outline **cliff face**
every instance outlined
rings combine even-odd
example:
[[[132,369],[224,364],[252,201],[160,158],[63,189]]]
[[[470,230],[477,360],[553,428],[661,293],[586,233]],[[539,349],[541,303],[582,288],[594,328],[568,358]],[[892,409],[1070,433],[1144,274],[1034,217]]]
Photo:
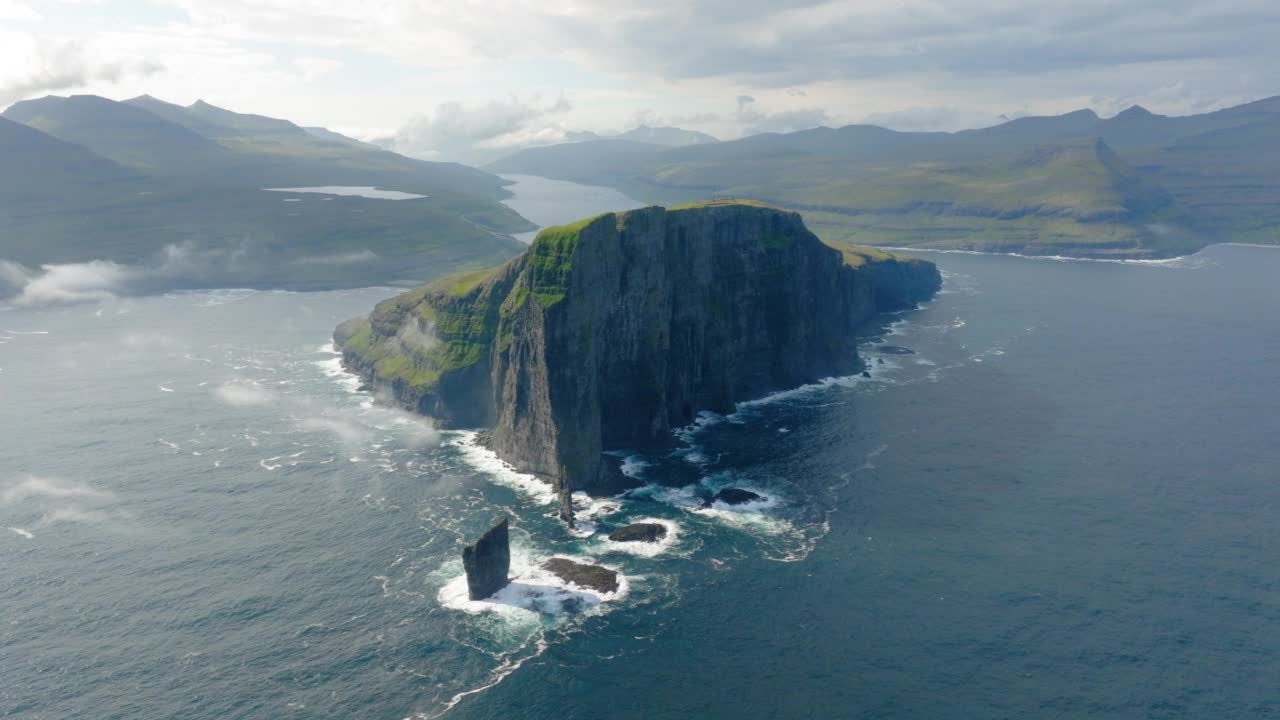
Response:
[[[348,367],[387,389],[403,404],[451,426],[492,427],[492,449],[519,469],[541,475],[568,489],[607,487],[611,478],[602,465],[602,450],[668,442],[671,429],[688,424],[700,410],[729,411],[736,401],[862,368],[854,347],[854,330],[878,312],[908,306],[932,296],[941,283],[933,264],[825,245],[805,228],[798,214],[753,204],[720,202],[666,210],[656,207],[592,218],[573,225],[543,230],[527,253],[490,273],[451,278],[379,304],[369,319],[343,324],[335,335]]]

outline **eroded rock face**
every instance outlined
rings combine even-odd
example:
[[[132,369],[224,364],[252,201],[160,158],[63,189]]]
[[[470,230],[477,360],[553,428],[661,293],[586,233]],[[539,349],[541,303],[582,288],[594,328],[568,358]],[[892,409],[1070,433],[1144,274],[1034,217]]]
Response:
[[[704,507],[710,507],[718,502],[728,505],[739,505],[766,499],[757,493],[748,490],[737,488],[723,488],[712,497],[704,502]]]
[[[542,567],[566,582],[572,583],[582,588],[587,588],[602,593],[612,593],[617,591],[620,586],[617,572],[602,566],[580,563],[564,558],[553,558],[542,563]]]
[[[611,490],[625,479],[601,454],[607,447],[641,448],[670,442],[671,430],[689,424],[702,409],[726,413],[738,401],[834,375],[848,375],[863,369],[853,341],[857,328],[878,313],[926,300],[941,285],[937,269],[930,263],[829,247],[807,230],[798,214],[757,204],[726,201],[668,210],[657,207],[606,215],[542,232],[524,255],[489,273],[446,279],[379,304],[369,319],[344,324],[334,335],[348,366],[411,409],[433,416],[444,427],[490,427],[489,447],[519,470],[541,476],[563,490]]]
[[[609,540],[617,542],[657,542],[665,538],[667,534],[667,529],[664,525],[657,523],[634,523],[615,530],[608,535]]]
[[[491,596],[506,586],[509,582],[510,557],[508,523],[508,519],[504,517],[499,520],[473,544],[465,547],[463,551],[463,562],[466,573],[469,597],[473,600],[481,600]]]

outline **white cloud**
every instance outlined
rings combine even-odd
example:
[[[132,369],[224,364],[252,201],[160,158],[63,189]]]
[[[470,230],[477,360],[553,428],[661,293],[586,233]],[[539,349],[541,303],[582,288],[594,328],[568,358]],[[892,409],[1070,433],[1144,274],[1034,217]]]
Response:
[[[71,38],[50,37],[33,33],[0,30],[0,108],[27,97],[82,88],[94,84],[112,85],[127,77],[149,77],[164,70],[164,66],[157,61],[129,53],[108,53]]]
[[[0,21],[19,22],[33,22],[41,20],[42,16],[33,8],[28,4],[14,0],[0,0]]]
[[[549,103],[544,103],[540,97],[535,96],[527,100],[511,97],[504,100],[493,100],[477,105],[448,102],[437,105],[431,113],[415,117],[403,126],[393,137],[394,148],[399,152],[416,157],[471,159],[478,151],[563,142],[567,132],[555,122],[554,117],[569,112],[573,105],[564,95]]]
[[[28,275],[29,279],[22,287],[15,300],[18,305],[40,305],[100,301],[112,299],[123,290],[131,272],[124,266],[110,261],[96,260],[85,263],[42,266],[40,274]]]
[[[1100,112],[1133,101],[1159,112],[1189,112],[1280,93],[1280,7],[1270,0],[1218,3],[1166,0],[995,3],[985,0],[879,2],[875,0],[660,0],[638,4],[611,0],[479,0],[459,4],[412,0],[160,0],[180,17],[149,24],[127,16],[89,30],[48,19],[39,44],[62,33],[87,49],[90,91],[130,94],[147,92],[187,103],[200,97],[241,110],[288,117],[306,124],[368,128],[404,126],[400,139],[408,151],[429,158],[555,141],[575,129],[603,130],[634,125],[637,118],[667,118],[729,137],[750,129],[788,129],[824,120],[832,126],[874,116],[923,130],[979,122],[1005,114],[1061,112],[1093,104]],[[0,36],[0,88],[32,94],[83,79],[82,74],[23,68],[38,53]],[[575,108],[554,118],[527,116],[529,101],[489,101],[536,91],[551,96],[561,90],[575,98]],[[162,63],[167,72],[148,75],[94,71],[137,62]],[[753,96],[764,119],[734,115],[735,96]],[[0,12],[30,16],[30,4],[0,0]]]
[[[337,417],[310,417],[301,420],[298,425],[301,430],[312,432],[326,432],[335,436],[340,442],[349,447],[357,447],[363,445],[371,436],[370,430],[349,419]]]
[[[831,119],[827,112],[820,108],[808,108],[781,111],[769,113],[761,111],[757,106],[756,98],[749,95],[742,95],[737,98],[735,118],[747,134],[770,132],[784,133],[807,129],[831,123]]]

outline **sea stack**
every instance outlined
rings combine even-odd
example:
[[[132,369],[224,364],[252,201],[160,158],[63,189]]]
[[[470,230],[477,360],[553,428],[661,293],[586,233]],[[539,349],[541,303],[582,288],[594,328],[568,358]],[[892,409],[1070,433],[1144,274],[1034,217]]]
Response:
[[[504,517],[500,519],[473,544],[465,547],[463,551],[463,562],[466,573],[469,596],[471,600],[481,600],[491,596],[509,584],[510,555],[508,525],[508,519]]]
[[[670,444],[673,430],[691,423],[699,411],[730,412],[736,402],[827,377],[855,374],[865,367],[856,350],[857,329],[880,312],[907,308],[932,296],[942,283],[934,264],[819,240],[796,213],[750,201],[713,201],[668,209],[655,207],[602,215],[570,225],[543,229],[526,253],[491,271],[448,277],[379,304],[369,317],[344,323],[334,333],[346,367],[410,410],[432,416],[441,427],[492,429],[488,447],[517,470],[544,478],[561,492],[560,514],[567,518],[571,509],[564,496],[575,490],[613,492],[628,482],[604,450]]]

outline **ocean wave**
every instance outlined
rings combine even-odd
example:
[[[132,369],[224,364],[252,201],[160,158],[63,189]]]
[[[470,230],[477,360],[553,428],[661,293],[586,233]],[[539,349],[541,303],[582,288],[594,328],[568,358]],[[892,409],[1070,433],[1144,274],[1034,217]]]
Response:
[[[617,573],[619,587],[615,592],[606,593],[567,582],[542,567],[542,562],[555,558],[564,558],[578,562],[598,564],[594,557],[557,554],[539,557],[513,547],[511,561],[511,580],[509,584],[489,598],[474,601],[469,598],[465,573],[455,575],[438,591],[437,598],[443,607],[464,612],[470,615],[491,613],[517,624],[548,618],[562,618],[586,613],[606,603],[620,600],[629,594],[630,588],[624,573],[618,568],[602,565]],[[457,561],[450,563],[450,567],[457,567]]]
[[[496,483],[513,488],[535,502],[544,505],[554,504],[558,500],[555,488],[549,483],[531,474],[518,472],[510,465],[501,459],[492,451],[478,444],[476,431],[458,431],[456,437],[447,443],[459,449],[461,457],[467,464],[486,475]]]
[[[316,361],[313,364],[320,369],[322,373],[349,393],[357,393],[362,384],[361,379],[347,370],[343,365],[341,355],[331,351],[326,351],[323,346],[316,352],[322,352],[333,356],[324,360]],[[332,342],[326,347],[333,348]]]
[[[652,558],[659,555],[668,554],[680,543],[681,529],[680,524],[674,521],[661,518],[647,517],[628,519],[628,524],[641,523],[649,523],[661,525],[667,530],[663,538],[655,542],[619,542],[610,540],[605,536],[599,539],[591,549],[595,553],[622,553],[641,557]]]

